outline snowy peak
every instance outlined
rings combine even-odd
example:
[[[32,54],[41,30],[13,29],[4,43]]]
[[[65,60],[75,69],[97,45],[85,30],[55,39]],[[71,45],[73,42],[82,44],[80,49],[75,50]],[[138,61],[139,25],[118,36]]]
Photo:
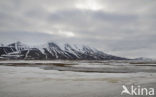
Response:
[[[18,41],[19,42],[12,43],[7,46],[15,48],[18,52],[18,50],[27,49],[28,49],[28,46]]]
[[[47,60],[54,59],[72,60],[122,60],[127,58],[123,58],[103,53],[103,52],[96,49],[91,48],[87,46],[73,45],[68,44],[68,43],[62,45],[56,44],[58,43],[51,42],[47,43],[47,46],[31,48],[28,46],[20,42],[16,42],[16,43],[9,44],[9,45],[4,47],[0,47],[0,57],[4,58],[5,59],[49,59]]]

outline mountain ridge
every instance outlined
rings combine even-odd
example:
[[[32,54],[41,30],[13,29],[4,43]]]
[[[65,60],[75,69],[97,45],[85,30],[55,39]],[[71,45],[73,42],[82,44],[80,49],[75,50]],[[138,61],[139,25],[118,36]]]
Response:
[[[108,54],[107,54],[99,50],[91,48],[88,46],[82,45],[84,46],[73,45],[66,43],[61,46],[54,42],[48,42],[46,46],[38,47],[31,47],[20,42],[16,42],[5,46],[0,46],[0,59],[23,59],[27,60],[31,59],[38,60],[50,60],[54,59],[71,60],[124,60],[128,58],[119,57]]]

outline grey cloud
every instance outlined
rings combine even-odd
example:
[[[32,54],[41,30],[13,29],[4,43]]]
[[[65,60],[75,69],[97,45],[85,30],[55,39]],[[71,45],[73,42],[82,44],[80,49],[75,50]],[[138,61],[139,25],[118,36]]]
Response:
[[[129,28],[127,32],[125,25],[127,28],[132,25],[133,26],[135,25],[137,18],[137,16],[133,15],[128,15],[116,14],[112,14],[106,13],[102,11],[95,11],[97,12],[91,11],[71,10],[67,10],[63,11],[62,10],[60,11],[55,12],[57,13],[52,13],[49,18],[49,19],[51,22],[52,23],[60,25],[65,25],[67,30],[68,29],[69,29],[84,35],[83,36],[87,35],[86,36],[86,37],[92,35],[96,34],[98,36],[102,36],[100,35],[108,36],[106,35],[111,36],[121,34],[123,33],[133,31],[130,29]],[[107,34],[105,35],[103,34]],[[118,37],[117,35],[116,37]],[[126,22],[126,25],[125,24]]]
[[[109,45],[113,48],[112,49],[116,51],[117,49],[117,51],[120,50],[124,51],[131,50],[142,49],[146,49],[148,48],[149,50],[153,48],[156,48],[156,44],[155,46],[156,41],[155,36],[156,38],[156,34],[151,34],[153,35],[142,35],[134,36],[126,37],[118,41],[114,42],[113,42]]]
[[[112,22],[110,23],[114,22],[112,23],[118,22],[116,23],[120,23],[124,22],[122,23],[135,22],[137,18],[137,16],[136,15],[132,15],[118,14],[113,14],[102,11],[93,11],[85,10],[87,11],[78,10],[74,9],[76,10],[71,9],[73,10],[64,10],[58,11],[54,13],[51,14],[49,18],[52,22],[65,23],[78,24],[80,21],[80,25],[81,23],[85,24],[87,23],[91,25],[90,22],[92,23],[92,26],[94,22]]]

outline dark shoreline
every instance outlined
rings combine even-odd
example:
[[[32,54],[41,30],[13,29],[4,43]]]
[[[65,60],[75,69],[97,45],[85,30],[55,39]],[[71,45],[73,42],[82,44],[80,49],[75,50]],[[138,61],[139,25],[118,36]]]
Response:
[[[12,60],[14,61],[11,60],[7,61],[0,61],[0,65],[10,66],[25,67],[37,67],[46,70],[52,70],[65,71],[82,72],[87,72],[108,73],[130,73],[145,72],[152,73],[156,72],[156,64],[151,64],[151,62],[147,64],[143,64],[143,62],[134,62],[126,61],[117,60],[119,61],[114,60],[108,61],[109,60],[101,61],[93,61],[84,60],[79,61],[61,60],[46,61],[36,60],[26,60],[28,61],[22,60],[18,61]],[[90,65],[91,67],[85,67],[85,63],[86,65]],[[92,66],[96,66],[97,65],[100,67],[92,67]],[[115,63],[119,64],[117,65],[113,64]],[[79,66],[79,65],[83,65],[84,66]],[[102,67],[105,66],[107,67]]]

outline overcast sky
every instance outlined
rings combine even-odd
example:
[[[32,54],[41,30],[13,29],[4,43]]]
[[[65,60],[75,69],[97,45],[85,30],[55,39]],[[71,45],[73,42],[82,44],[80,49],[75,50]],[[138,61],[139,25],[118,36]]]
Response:
[[[136,57],[143,57],[156,58],[156,0],[0,0],[0,43],[9,43],[19,41],[32,45],[36,45],[43,44],[50,41],[74,43],[75,44],[82,44],[91,46],[104,51],[106,53],[122,56],[133,58]]]

